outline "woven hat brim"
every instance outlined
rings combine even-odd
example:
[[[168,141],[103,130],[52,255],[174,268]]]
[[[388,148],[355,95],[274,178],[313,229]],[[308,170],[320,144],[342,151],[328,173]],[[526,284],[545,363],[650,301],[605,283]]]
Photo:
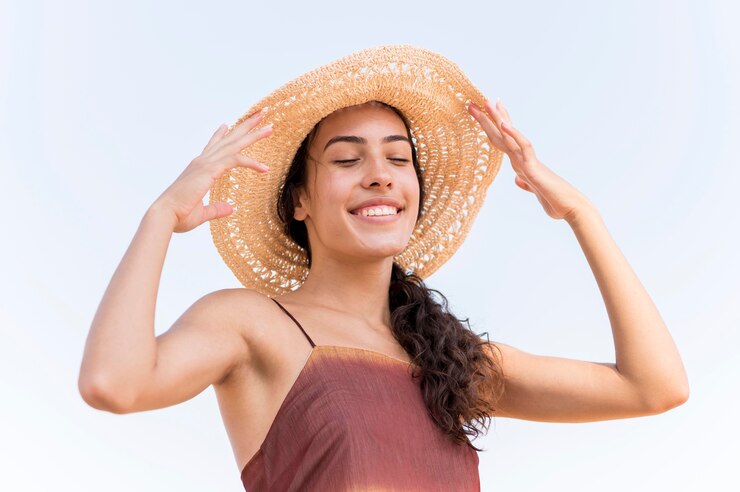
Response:
[[[486,98],[452,61],[432,51],[408,45],[392,45],[365,49],[314,69],[292,80],[253,105],[228,131],[259,110],[265,113],[259,127],[272,123],[274,134],[253,144],[243,153],[271,167],[267,173],[236,167],[223,174],[210,190],[209,203],[228,202],[234,210],[230,216],[210,221],[213,241],[226,264],[244,286],[270,296],[282,295],[297,288],[308,275],[306,252],[285,234],[276,209],[277,196],[298,147],[315,124],[338,109],[377,99],[399,109],[408,120],[422,174],[425,196],[420,217],[405,250],[394,258],[399,265],[425,279],[449,259],[464,241],[485,199],[487,189],[499,171],[504,153],[492,145],[476,120],[467,112],[466,105],[472,102],[482,106]]]

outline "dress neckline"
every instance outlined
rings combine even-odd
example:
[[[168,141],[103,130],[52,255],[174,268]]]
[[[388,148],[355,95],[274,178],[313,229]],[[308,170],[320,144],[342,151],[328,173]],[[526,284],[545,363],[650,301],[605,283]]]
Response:
[[[337,351],[356,352],[361,352],[370,354],[391,361],[399,366],[414,367],[414,368],[419,366],[412,362],[403,360],[399,358],[377,351],[363,348],[335,345],[314,345],[308,355],[300,371],[280,405],[276,414],[272,421],[264,438],[258,449],[243,467],[239,476],[244,476],[244,474],[250,466],[262,452],[262,448],[269,438],[276,423],[283,412],[286,403],[296,387],[299,381],[303,378],[306,369],[313,358],[314,354],[320,349],[328,349]]]

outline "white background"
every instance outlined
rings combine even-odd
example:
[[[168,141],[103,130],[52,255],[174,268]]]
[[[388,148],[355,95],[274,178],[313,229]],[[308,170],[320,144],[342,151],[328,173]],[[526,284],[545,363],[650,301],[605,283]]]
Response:
[[[148,206],[201,150],[220,123],[232,123],[265,94],[304,72],[356,50],[380,44],[409,43],[435,50],[455,61],[490,99],[502,98],[518,128],[534,143],[539,159],[587,195],[599,209],[611,233],[653,299],[679,347],[690,379],[691,395],[688,403],[658,416],[583,424],[558,424],[499,419],[476,444],[489,449],[479,455],[483,491],[557,490],[562,491],[738,490],[740,483],[730,467],[737,464],[740,300],[737,208],[740,62],[737,8],[730,1],[512,2],[254,2],[18,1],[0,6],[0,181],[3,197],[0,258],[0,490],[149,491],[234,491],[243,490],[212,388],[179,406],[139,414],[115,415],[88,408],[76,390],[85,338],[100,298]],[[548,217],[534,196],[517,187],[507,157],[467,240],[453,258],[426,282],[446,295],[456,316],[469,319],[474,330],[533,353],[597,361],[615,361],[608,317],[592,273],[568,224]],[[241,285],[221,260],[204,225],[189,233],[172,237],[157,301],[156,334],[164,332],[191,303],[208,292]]]

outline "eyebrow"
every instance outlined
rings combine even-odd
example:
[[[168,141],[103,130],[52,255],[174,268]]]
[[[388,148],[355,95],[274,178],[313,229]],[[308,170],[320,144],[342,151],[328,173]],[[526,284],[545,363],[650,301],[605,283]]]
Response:
[[[324,148],[324,152],[331,144],[339,142],[346,142],[358,144],[367,144],[367,140],[363,137],[350,135],[337,135],[339,136],[332,137],[326,144]],[[408,137],[401,135],[390,135],[383,138],[381,142],[386,143],[397,141],[407,141],[411,146],[411,142]]]

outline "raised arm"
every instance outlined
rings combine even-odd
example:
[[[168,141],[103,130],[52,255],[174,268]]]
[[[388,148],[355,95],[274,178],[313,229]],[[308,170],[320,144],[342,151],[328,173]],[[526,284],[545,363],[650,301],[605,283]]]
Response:
[[[271,126],[251,132],[261,119],[258,113],[227,132],[225,124],[219,127],[203,150],[147,211],[130,245],[107,287],[92,323],[85,347],[78,383],[80,393],[85,401],[93,407],[118,413],[155,408],[177,403],[193,396],[209,385],[223,379],[245,354],[246,346],[243,333],[228,318],[229,292],[218,291],[200,299],[180,317],[171,329],[159,337],[154,336],[155,306],[160,278],[170,239],[174,232],[186,232],[208,221],[229,215],[232,211],[229,203],[215,203],[204,206],[202,200],[214,182],[229,168],[240,166],[267,172],[259,163],[240,152],[250,144],[271,134]]]
[[[500,416],[554,422],[579,422],[622,418],[659,413],[686,402],[689,394],[688,380],[677,348],[655,305],[609,233],[596,208],[586,197],[537,159],[531,144],[512,124],[507,112],[500,103],[495,106],[487,102],[487,113],[471,105],[470,112],[480,123],[494,144],[506,150],[516,174],[515,183],[522,189],[534,193],[550,218],[567,220],[573,230],[591,268],[605,303],[611,326],[616,356],[616,363],[583,361],[531,354],[504,344],[496,343],[501,352],[501,364],[504,374],[504,394],[498,402]],[[491,356],[498,358],[495,349]]]
[[[246,358],[246,341],[243,332],[230,316],[234,294],[228,290],[216,291],[200,298],[164,333],[155,338],[154,320],[157,291],[166,251],[172,231],[169,216],[160,209],[152,208],[146,213],[133,240],[107,288],[93,321],[86,344],[78,382],[80,392],[84,400],[95,408],[116,413],[126,413],[170,406],[192,398],[209,386],[224,379],[230,371]]]
[[[157,360],[157,342],[154,331],[155,307],[158,287],[166,253],[174,228],[174,216],[167,211],[153,206],[145,214],[131,243],[108,285],[94,317],[87,339],[79,375],[78,386],[83,399],[92,406],[99,409],[117,412],[133,399],[134,395],[151,376]]]
[[[502,367],[505,378],[505,392],[498,402],[497,416],[548,422],[587,422],[635,417],[662,413],[683,403],[688,399],[689,390],[687,378],[679,353],[667,328],[647,293],[612,239],[595,210],[584,210],[582,215],[577,215],[569,220],[594,274],[608,312],[615,347],[616,363],[584,361],[529,353],[499,342],[494,343],[500,349],[502,361],[495,350],[491,352]]]

